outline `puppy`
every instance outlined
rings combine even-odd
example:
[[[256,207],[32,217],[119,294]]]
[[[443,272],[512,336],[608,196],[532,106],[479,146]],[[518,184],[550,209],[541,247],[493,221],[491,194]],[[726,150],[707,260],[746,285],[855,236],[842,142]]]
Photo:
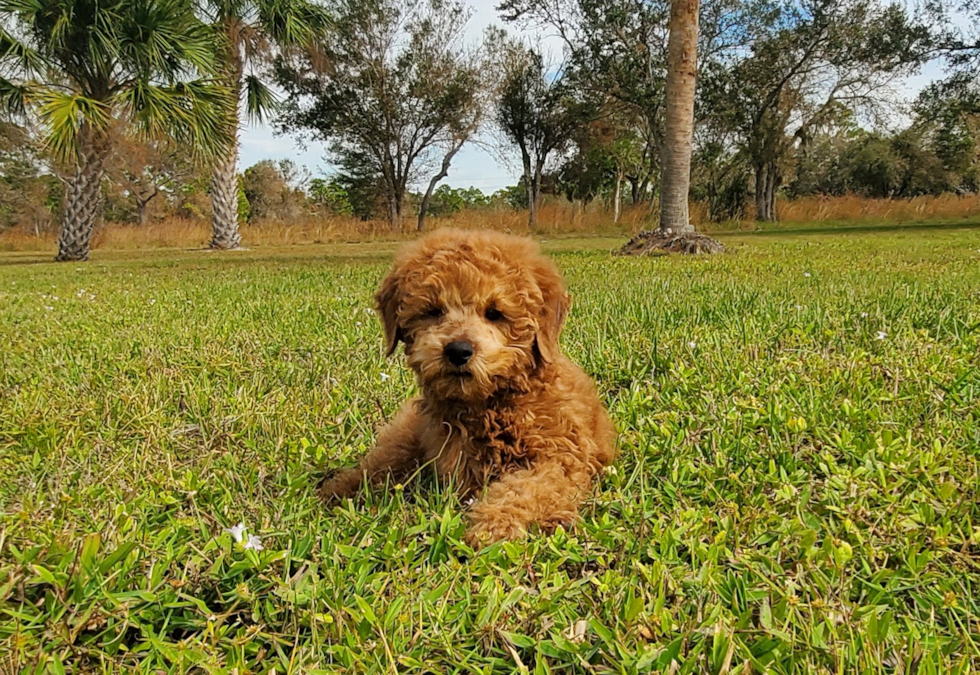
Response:
[[[534,523],[546,530],[575,521],[595,475],[615,457],[615,431],[589,377],[559,351],[559,334],[571,303],[558,270],[529,239],[488,231],[441,230],[403,248],[375,296],[390,356],[402,342],[409,366],[417,375],[422,396],[406,402],[392,422],[381,433],[374,449],[354,468],[342,470],[320,486],[320,495],[327,501],[354,495],[363,484],[400,483],[428,464],[442,482],[451,479],[462,497],[477,497],[469,513],[468,542],[475,547],[501,540],[522,538]]]

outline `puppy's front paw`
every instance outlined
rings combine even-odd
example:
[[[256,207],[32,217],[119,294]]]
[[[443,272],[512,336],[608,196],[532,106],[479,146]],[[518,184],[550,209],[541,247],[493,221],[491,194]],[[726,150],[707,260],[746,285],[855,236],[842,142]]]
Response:
[[[317,492],[320,498],[327,503],[335,502],[356,495],[363,483],[363,471],[359,468],[350,468],[341,470],[320,484]]]
[[[526,529],[523,524],[510,520],[480,519],[472,518],[470,526],[467,531],[465,536],[467,544],[476,550],[502,540],[516,540],[523,539],[526,535]]]

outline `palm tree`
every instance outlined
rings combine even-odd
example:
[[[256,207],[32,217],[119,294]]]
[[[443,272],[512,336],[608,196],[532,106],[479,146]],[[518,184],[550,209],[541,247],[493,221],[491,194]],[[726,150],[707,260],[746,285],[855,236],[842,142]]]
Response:
[[[256,72],[273,44],[282,47],[311,47],[327,24],[327,16],[323,9],[307,0],[202,0],[207,19],[223,38],[220,53],[222,82],[234,93],[230,116],[236,134],[233,145],[214,162],[211,187],[213,231],[211,245],[213,249],[234,249],[240,245],[238,214],[237,131],[240,123],[239,110],[242,104],[252,120],[260,121],[277,106],[276,97]]]
[[[190,0],[0,0],[0,71],[9,76],[0,81],[0,103],[5,112],[35,115],[48,148],[70,167],[56,260],[86,260],[99,207],[105,164],[113,148],[113,136],[120,128],[155,137],[169,136],[205,157],[220,152],[230,135],[223,110],[227,108],[227,90],[206,79],[194,79],[213,70],[214,44],[212,33],[197,18]]]
[[[664,251],[696,254],[721,252],[725,249],[720,243],[696,232],[689,216],[689,199],[696,85],[699,0],[671,0],[664,113],[665,129],[661,152],[662,173],[660,199],[660,224],[656,230],[641,232],[631,239],[619,252],[625,255],[640,255],[658,251]]]
[[[669,26],[665,118],[665,134],[663,145],[660,221],[660,227],[662,231],[680,234],[693,233],[695,229],[690,222],[688,205],[691,167],[697,63],[698,19],[699,0],[672,0]]]

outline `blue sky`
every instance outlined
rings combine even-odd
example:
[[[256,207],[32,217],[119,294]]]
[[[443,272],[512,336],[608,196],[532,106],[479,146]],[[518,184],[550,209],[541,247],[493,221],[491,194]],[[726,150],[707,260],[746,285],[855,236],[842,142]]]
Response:
[[[244,169],[263,159],[289,159],[308,168],[315,178],[330,173],[330,166],[324,156],[325,152],[322,144],[313,142],[303,149],[289,135],[275,135],[269,126],[249,125],[241,132],[240,168]],[[477,187],[489,194],[503,187],[517,183],[520,172],[515,163],[505,164],[488,151],[472,144],[464,147],[454,160],[445,183],[454,187]],[[476,39],[488,25],[500,23],[494,8],[498,0],[468,0],[474,12],[467,31],[467,39]],[[904,89],[910,99],[925,86],[942,76],[942,67],[937,63],[931,63],[924,68],[921,73],[907,80]],[[561,43],[555,38],[529,34],[525,36],[529,41],[541,43],[546,50],[556,54],[561,53]],[[507,26],[513,34],[514,26]]]

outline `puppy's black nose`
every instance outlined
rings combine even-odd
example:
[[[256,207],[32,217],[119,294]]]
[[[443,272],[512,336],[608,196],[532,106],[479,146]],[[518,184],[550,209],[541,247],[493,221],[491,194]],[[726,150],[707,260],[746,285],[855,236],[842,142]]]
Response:
[[[449,343],[444,347],[444,356],[453,365],[459,367],[465,365],[474,354],[474,347],[469,341],[461,340],[457,340]]]

